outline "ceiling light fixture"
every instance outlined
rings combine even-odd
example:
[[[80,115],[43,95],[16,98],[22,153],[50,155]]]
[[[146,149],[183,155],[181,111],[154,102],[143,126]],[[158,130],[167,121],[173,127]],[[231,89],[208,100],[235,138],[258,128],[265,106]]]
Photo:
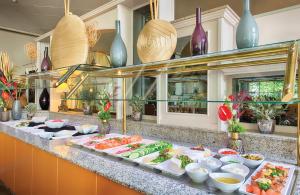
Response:
[[[18,0],[10,0],[14,3],[18,3]]]

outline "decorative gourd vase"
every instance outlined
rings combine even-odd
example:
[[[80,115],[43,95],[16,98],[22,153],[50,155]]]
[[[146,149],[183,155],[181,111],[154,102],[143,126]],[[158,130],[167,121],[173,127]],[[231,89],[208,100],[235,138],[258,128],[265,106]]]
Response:
[[[239,133],[230,133],[230,135],[228,139],[228,143],[227,147],[236,151],[241,154],[245,153],[244,152],[243,142],[241,138],[239,137]]]
[[[115,24],[116,26],[116,34],[111,47],[110,51],[110,55],[111,63],[113,67],[119,67],[126,66],[127,60],[127,52],[126,47],[123,41],[121,36],[120,22],[119,20],[116,20]]]
[[[20,120],[22,117],[22,109],[20,100],[16,100],[13,102],[12,111],[12,119],[15,120]]]
[[[191,51],[193,56],[207,54],[208,50],[208,42],[207,35],[202,26],[201,21],[201,10],[200,8],[196,8],[196,25],[194,31],[192,35],[191,42]]]
[[[101,124],[99,126],[98,124],[99,134],[102,135],[109,134],[111,130],[111,126],[108,120],[101,120]]]
[[[42,110],[47,110],[49,109],[50,101],[50,96],[48,92],[47,88],[44,88],[40,96],[39,101],[40,106]]]
[[[243,0],[244,2],[243,15],[241,18],[237,28],[236,37],[236,41],[237,47],[238,49],[249,48],[253,47],[258,46],[259,36],[259,30],[256,22],[254,18],[251,13],[250,8],[250,0]]]
[[[44,57],[42,61],[41,68],[42,73],[44,71],[48,71],[52,69],[52,64],[48,54],[48,47],[46,47],[44,51]]]

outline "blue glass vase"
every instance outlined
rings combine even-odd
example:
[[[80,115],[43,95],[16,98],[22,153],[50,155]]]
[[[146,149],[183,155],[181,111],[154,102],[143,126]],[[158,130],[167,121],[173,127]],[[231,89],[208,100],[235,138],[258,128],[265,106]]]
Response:
[[[111,63],[113,67],[119,67],[126,66],[127,60],[127,52],[126,47],[122,39],[120,32],[121,31],[120,26],[120,21],[118,20],[117,19],[115,23],[116,27],[116,34],[111,47],[110,51],[110,55]]]
[[[250,0],[243,0],[244,2],[243,15],[241,18],[237,28],[236,37],[236,41],[237,47],[238,49],[249,48],[254,47],[258,45],[259,37],[259,30],[256,22],[254,18],[251,13],[250,8]]]

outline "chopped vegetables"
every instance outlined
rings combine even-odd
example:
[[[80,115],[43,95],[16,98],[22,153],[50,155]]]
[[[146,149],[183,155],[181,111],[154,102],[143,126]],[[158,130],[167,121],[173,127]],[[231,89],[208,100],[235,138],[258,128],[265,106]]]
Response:
[[[159,152],[159,156],[151,161],[151,162],[156,164],[161,163],[165,161],[170,159],[171,157],[172,159],[172,155],[168,152],[170,151],[169,148],[166,149]]]
[[[200,145],[197,146],[193,147],[192,146],[191,150],[204,151],[205,151],[204,146]]]
[[[137,149],[131,152],[127,152],[122,155],[124,157],[130,158],[131,159],[135,159],[146,155],[172,147],[172,144],[164,141],[159,141],[152,144],[146,145],[145,147]]]
[[[243,157],[250,160],[255,160],[258,161],[263,159],[259,156],[254,154],[246,154],[241,156]]]
[[[179,155],[178,157],[177,155],[177,160],[178,158],[181,162],[181,163],[180,167],[183,168],[184,168],[189,164],[193,162],[192,158],[191,160],[187,155]]]
[[[234,155],[239,154],[235,151],[227,150],[220,152],[220,154],[227,155]]]

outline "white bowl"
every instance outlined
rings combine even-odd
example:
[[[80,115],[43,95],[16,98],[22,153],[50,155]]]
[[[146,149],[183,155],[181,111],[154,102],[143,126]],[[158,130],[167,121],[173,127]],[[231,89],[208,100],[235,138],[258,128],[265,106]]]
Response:
[[[262,159],[260,160],[251,160],[244,157],[246,155],[248,154],[246,154],[242,155],[241,156],[244,162],[244,164],[250,168],[255,168],[261,164],[264,160],[264,156],[260,154],[251,154],[251,155],[255,155],[260,157]],[[247,155],[250,155],[250,152],[249,154]]]
[[[218,153],[221,157],[225,156],[234,155],[238,155],[238,152],[232,149],[227,148],[223,148],[219,150],[218,149]],[[223,154],[221,153],[225,151],[228,151],[235,152],[235,154]]]
[[[96,132],[98,127],[97,125],[82,125],[78,126],[75,126],[75,128],[79,133],[86,134]]]
[[[193,182],[197,183],[201,183],[207,180],[208,176],[211,171],[206,167],[205,167],[198,163],[189,163],[185,168],[186,171],[189,177],[191,178]]]
[[[32,120],[32,122],[37,123],[44,123],[47,119],[47,117],[33,117]]]
[[[235,191],[236,190],[241,187],[241,186],[244,182],[245,178],[242,176],[237,174],[227,173],[210,173],[209,176],[213,182],[215,186],[223,192],[227,193],[231,193]],[[216,180],[219,178],[233,178],[239,180],[239,183],[231,184],[220,182]]]
[[[222,167],[221,166],[221,170],[222,172],[231,173],[237,174],[242,176],[245,177],[249,174],[250,171],[249,168],[244,165],[240,164],[233,163],[231,164],[226,165]]]
[[[229,156],[224,156],[221,158],[220,159],[221,162],[225,165],[234,163],[243,164],[244,161],[243,160],[240,156],[236,155],[227,155]]]
[[[68,121],[66,120],[49,120],[45,122],[45,125],[50,128],[60,128],[64,126],[65,126]]]
[[[221,161],[217,159],[212,157],[210,157],[202,159],[198,162],[200,162],[200,164],[204,166],[209,168],[210,170],[214,172],[215,171],[216,171],[222,166],[222,162]]]
[[[54,135],[54,133],[52,132],[41,132],[36,134],[42,138],[47,139],[51,139]]]
[[[55,137],[61,137],[59,138],[64,137],[70,137],[75,134],[76,134],[76,131],[68,130],[61,130],[63,131],[59,131],[55,133],[54,134]]]

